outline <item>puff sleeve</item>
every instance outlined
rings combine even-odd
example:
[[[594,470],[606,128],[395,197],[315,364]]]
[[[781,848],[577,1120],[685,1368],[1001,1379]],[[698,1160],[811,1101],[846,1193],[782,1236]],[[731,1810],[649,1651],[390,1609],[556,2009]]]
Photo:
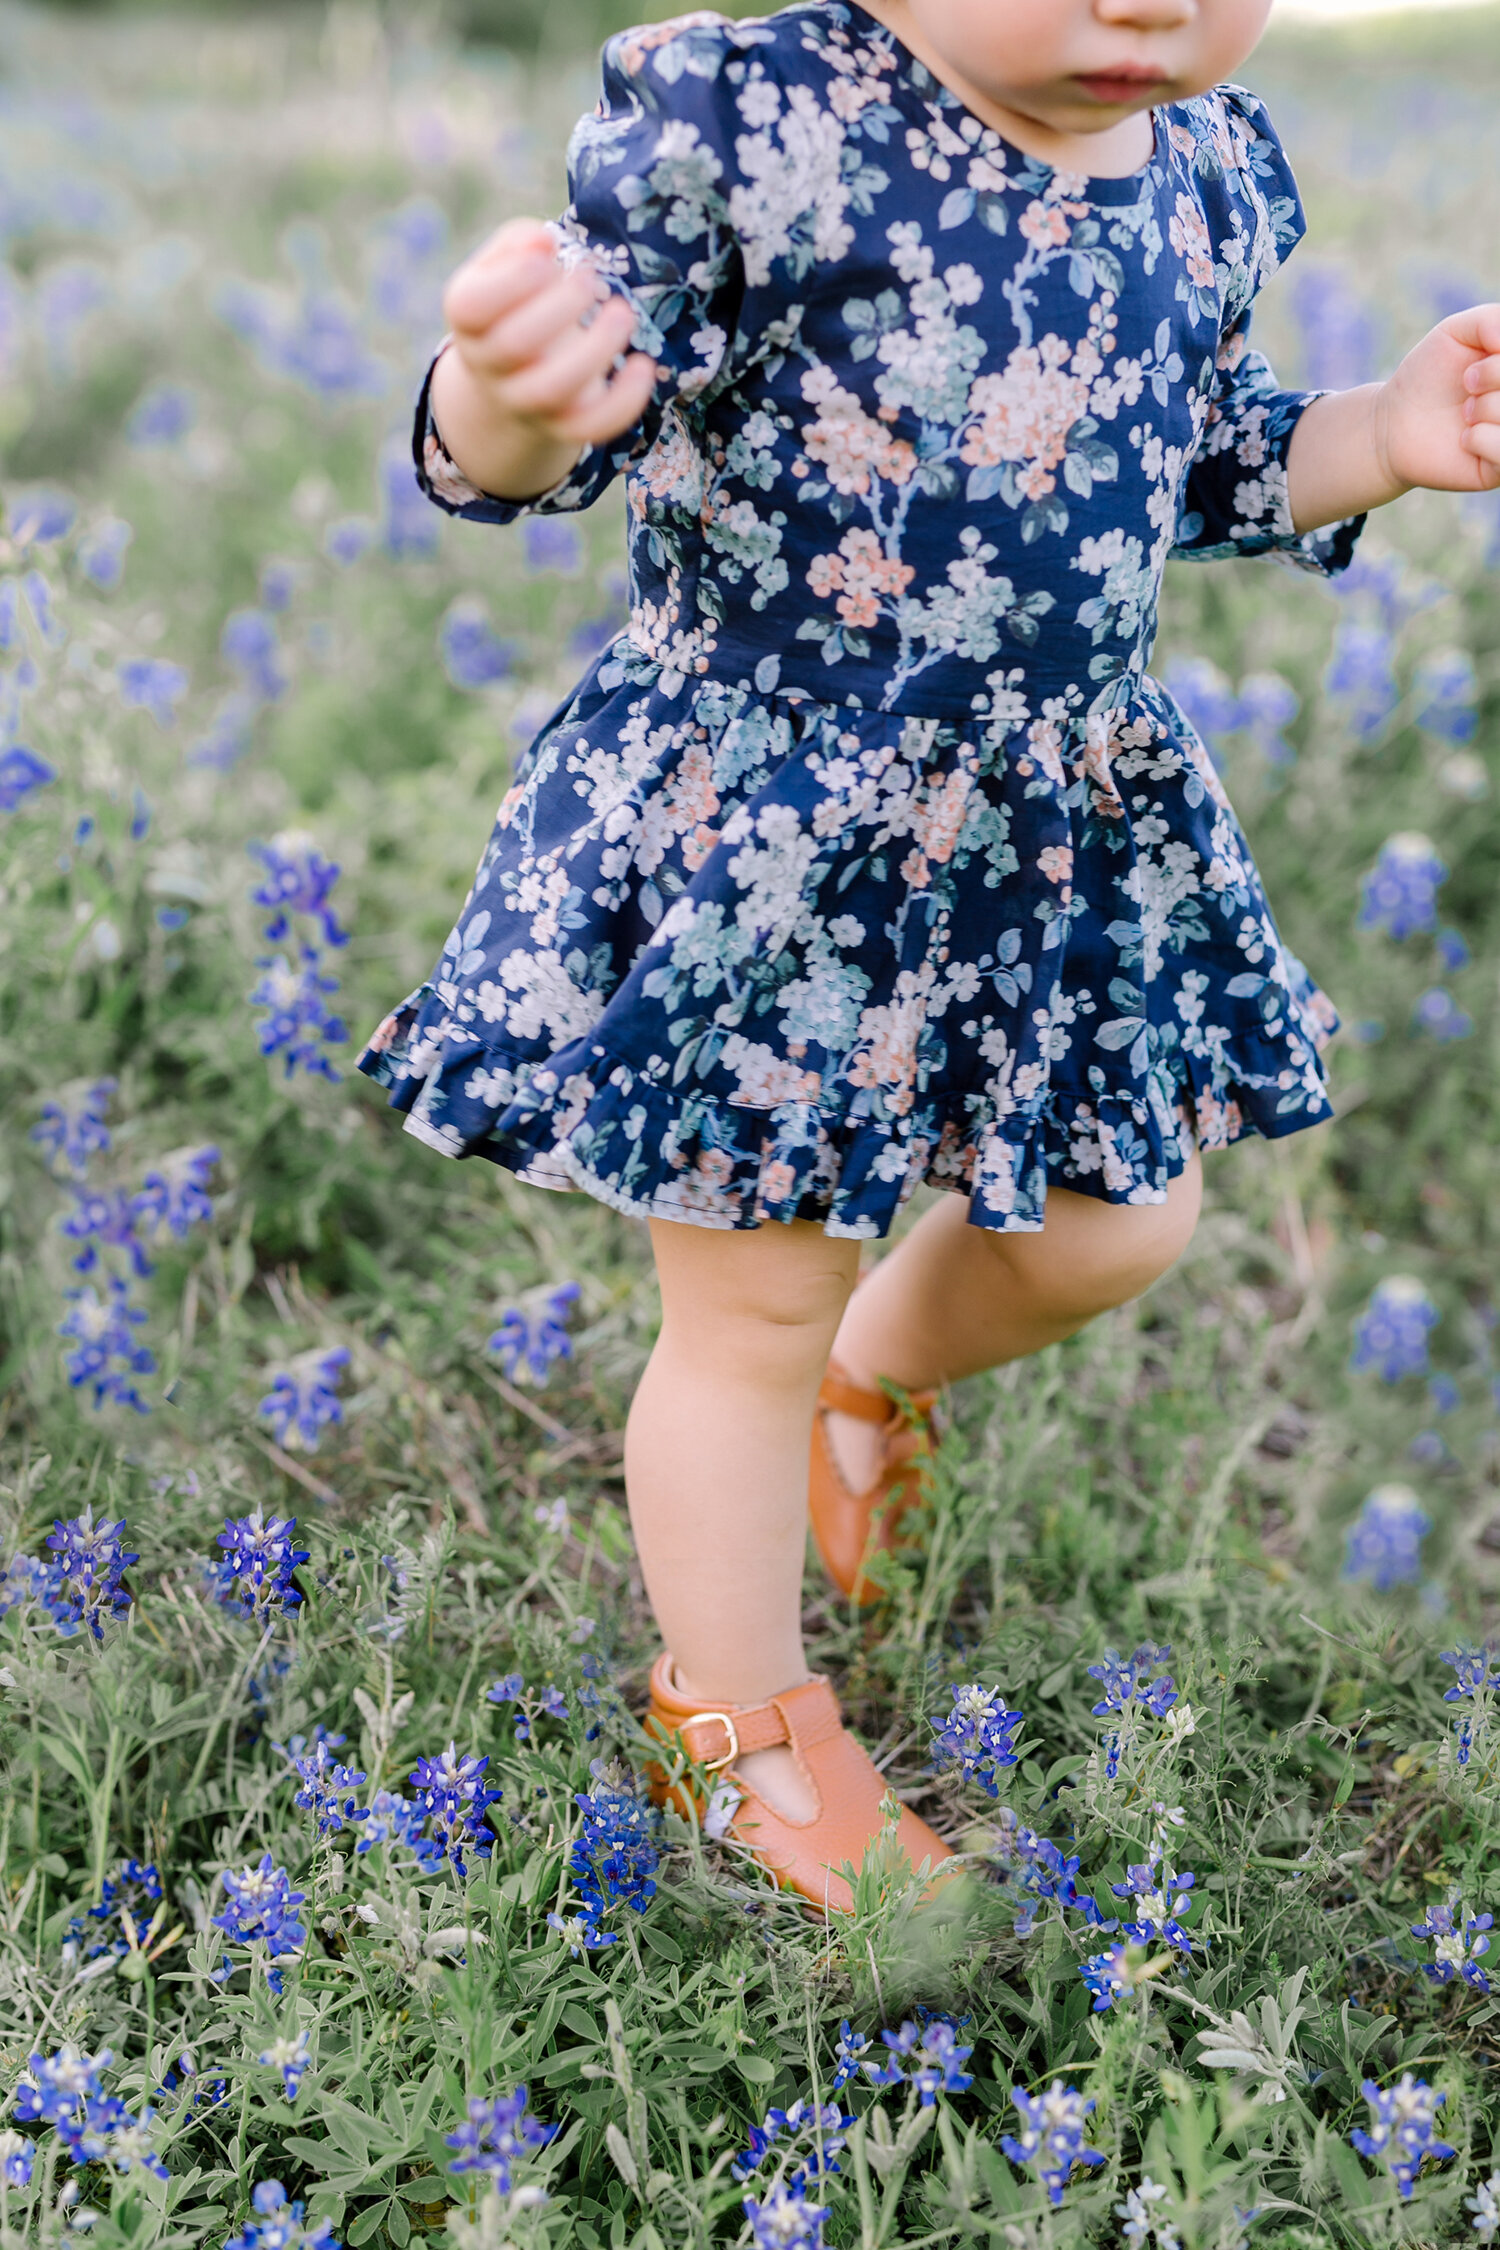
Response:
[[[1348,566],[1366,519],[1362,515],[1300,534],[1293,527],[1286,470],[1293,434],[1306,408],[1326,391],[1283,389],[1266,357],[1249,345],[1253,297],[1305,231],[1305,215],[1289,162],[1261,102],[1240,88],[1221,88],[1223,145],[1234,150],[1232,216],[1242,261],[1230,269],[1224,317],[1211,372],[1206,418],[1187,478],[1172,554],[1175,559],[1204,560],[1269,553],[1322,576],[1334,575]]]
[[[448,456],[430,410],[431,365],[421,387],[412,434],[417,483],[440,508],[469,520],[503,524],[529,514],[587,509],[626,466],[652,445],[670,408],[687,411],[710,402],[729,382],[744,291],[743,262],[729,210],[735,187],[736,94],[746,70],[735,25],[704,13],[619,33],[604,47],[601,101],[575,128],[568,148],[569,205],[552,228],[565,266],[588,259],[636,311],[632,347],[654,357],[663,371],[641,421],[608,443],[587,449],[563,481],[526,502],[509,502],[477,491]]]

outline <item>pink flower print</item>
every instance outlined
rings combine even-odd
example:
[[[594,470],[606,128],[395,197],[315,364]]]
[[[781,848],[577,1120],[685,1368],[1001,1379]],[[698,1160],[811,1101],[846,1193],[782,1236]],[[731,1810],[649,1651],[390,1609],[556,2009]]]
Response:
[[[1110,716],[1095,713],[1088,718],[1084,753],[1078,768],[1090,783],[1093,810],[1108,818],[1123,818],[1125,807],[1113,777],[1111,763]]]
[[[785,1202],[796,1184],[796,1169],[783,1159],[776,1159],[765,1165],[760,1175],[758,1203],[761,1208],[774,1208]]]
[[[950,859],[962,829],[973,779],[969,772],[959,768],[931,790],[914,824],[914,837],[925,857],[942,865]]]
[[[1070,846],[1055,845],[1044,848],[1037,860],[1038,870],[1047,881],[1062,887],[1061,895],[1065,902],[1071,897],[1071,884],[1073,873],[1073,852]]]
[[[879,601],[882,594],[901,595],[914,577],[913,567],[883,554],[876,533],[867,529],[854,529],[844,535],[837,554],[816,556],[806,576],[813,593],[823,598],[838,592],[837,612],[844,623],[855,626],[872,626],[879,615]]]
[[[1205,1088],[1194,1095],[1196,1133],[1199,1149],[1212,1150],[1226,1147],[1239,1137],[1243,1129],[1243,1118],[1238,1103],[1231,1098],[1223,1100],[1211,1090]]]
[[[1070,234],[1067,217],[1058,205],[1046,203],[1038,199],[1032,201],[1018,223],[1024,237],[1039,249],[1059,248],[1067,244]]]
[[[961,457],[973,466],[991,466],[1004,462],[1031,463],[1039,473],[1055,469],[1064,457],[1068,433],[1089,407],[1089,382],[1064,370],[1070,349],[1062,339],[1048,336],[1040,346],[1017,347],[1010,355],[1004,373],[980,376],[971,387],[968,410],[979,418],[965,431]]]
[[[925,1004],[933,973],[926,965],[921,971],[902,971],[897,980],[895,995],[890,1003],[863,1010],[858,1031],[858,1048],[848,1068],[848,1081],[859,1087],[885,1090],[888,1106],[895,1115],[905,1115],[913,1104],[918,1045],[925,1020]]]
[[[1191,279],[1200,288],[1212,287],[1214,280],[1214,268],[1209,238],[1203,215],[1196,203],[1185,194],[1178,194],[1175,216],[1169,221],[1169,237],[1172,247],[1185,262]]]
[[[883,420],[867,414],[857,396],[841,387],[830,369],[820,366],[805,373],[802,380],[803,397],[822,410],[816,420],[801,429],[808,459],[822,464],[834,489],[844,495],[867,494],[875,477],[901,486],[908,482],[916,466],[915,450],[907,440],[894,438]]]
[[[1058,723],[1049,719],[1039,719],[1032,722],[1027,737],[1032,756],[1046,778],[1057,787],[1063,786],[1065,777],[1061,754],[1062,735]]]
[[[454,506],[461,506],[480,500],[483,496],[462,473],[447,452],[434,435],[428,434],[424,441],[423,450],[425,472],[434,492]]]

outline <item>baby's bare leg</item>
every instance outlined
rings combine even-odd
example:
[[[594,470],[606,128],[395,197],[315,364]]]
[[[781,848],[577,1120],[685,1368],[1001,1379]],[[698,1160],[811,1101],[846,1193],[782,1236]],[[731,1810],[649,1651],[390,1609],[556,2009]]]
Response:
[[[714,1231],[674,1222],[653,1222],[652,1234],[662,1298],[662,1329],[630,1409],[625,1462],[632,1523],[650,1600],[682,1689],[708,1709],[759,1701],[809,1677],[801,1632],[801,1589],[807,1525],[808,1459],[815,1394],[857,1270],[857,1243],[828,1237],[816,1225],[771,1223],[747,1232]],[[780,1748],[743,1758],[739,1769],[785,1812],[806,1819],[816,1809],[790,1751]]]
[[[933,1387],[1021,1357],[1071,1335],[1101,1313],[1141,1294],[1179,1258],[1193,1232],[1201,1201],[1201,1165],[1196,1155],[1160,1205],[1128,1206],[1108,1203],[1055,1187],[1048,1190],[1045,1224],[1040,1233],[999,1233],[969,1224],[966,1199],[954,1193],[926,1213],[853,1296],[835,1340],[833,1356],[856,1383],[876,1389],[882,1377],[912,1391]],[[829,1415],[829,1435],[842,1472],[855,1491],[865,1490],[877,1475],[880,1432],[848,1416]]]

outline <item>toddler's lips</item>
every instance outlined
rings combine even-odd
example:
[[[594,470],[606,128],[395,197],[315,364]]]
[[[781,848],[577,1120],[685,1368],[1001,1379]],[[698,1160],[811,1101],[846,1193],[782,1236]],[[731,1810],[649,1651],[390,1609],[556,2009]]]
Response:
[[[1073,80],[1090,98],[1103,106],[1129,106],[1153,95],[1165,85],[1165,79],[1157,75],[1132,72],[1078,74]]]

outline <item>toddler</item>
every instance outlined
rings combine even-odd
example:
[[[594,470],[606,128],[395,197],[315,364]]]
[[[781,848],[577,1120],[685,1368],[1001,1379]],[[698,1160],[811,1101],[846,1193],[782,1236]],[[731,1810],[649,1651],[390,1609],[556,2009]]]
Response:
[[[505,225],[449,281],[446,337],[419,400],[415,447],[422,486],[447,511],[486,523],[584,508],[626,474],[631,618],[520,762],[441,964],[377,1031],[360,1062],[440,1154],[484,1157],[543,1187],[579,1188],[651,1225],[663,1324],[628,1420],[631,1519],[665,1652],[653,1672],[651,1725],[689,1759],[680,1795],[714,1784],[731,1833],[787,1887],[835,1911],[881,1820],[882,1780],[803,1654],[799,1597],[809,1510],[827,1569],[853,1599],[923,1485],[936,1387],[1043,1347],[1147,1288],[1184,1249],[1198,1212],[1200,1151],[1330,1117],[1319,1053],[1337,1019],[1278,935],[1240,828],[1193,728],[1146,670],[1166,560],[1269,554],[1322,574],[1347,565],[1365,513],[1417,485],[1468,491],[1500,484],[1500,304],[1444,319],[1384,382],[1341,393],[1286,392],[1248,341],[1252,300],[1304,229],[1294,178],[1260,101],[1229,81],[1263,30],[1271,0],[802,0],[739,23],[702,10],[609,41],[598,108],[575,129],[565,216]],[[860,1255],[921,1183],[948,1189],[854,1293]],[[907,1809],[899,1832],[915,1866],[942,1858],[942,1841]]]

